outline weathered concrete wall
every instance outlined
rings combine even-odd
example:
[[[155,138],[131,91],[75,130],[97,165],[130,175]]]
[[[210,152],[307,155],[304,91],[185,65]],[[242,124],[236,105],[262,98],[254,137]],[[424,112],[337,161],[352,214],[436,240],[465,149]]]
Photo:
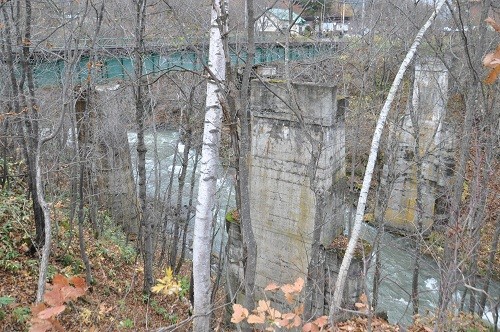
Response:
[[[100,206],[107,209],[116,223],[121,224],[128,235],[133,239],[138,233],[138,215],[136,193],[132,170],[132,165],[127,133],[125,114],[130,114],[130,108],[133,103],[126,97],[118,84],[98,86],[85,98],[78,102],[82,104],[80,112],[87,112],[79,115],[79,138],[81,146],[87,145],[83,156],[87,161],[87,172],[92,173],[92,193],[96,195]]]
[[[415,140],[414,136],[418,127],[420,147],[418,153],[422,161],[422,169],[423,181],[422,185],[423,227],[424,231],[429,231],[435,220],[437,211],[442,210],[439,206],[440,196],[450,181],[453,164],[453,154],[454,140],[450,129],[446,122],[446,108],[448,97],[448,72],[443,64],[439,60],[433,59],[425,59],[416,65],[413,96],[413,108],[415,112],[414,123],[411,118],[409,111],[406,112],[402,126],[398,128],[396,137],[398,145],[393,173],[389,174],[389,166],[385,165],[382,180],[382,186],[389,186],[388,178],[394,178],[393,188],[390,194],[386,211],[376,211],[379,215],[383,214],[388,227],[405,232],[413,232],[416,228],[417,175],[416,171]]]
[[[344,226],[342,202],[333,190],[336,179],[343,176],[345,172],[344,159],[345,155],[344,116],[337,108],[336,87],[318,86],[310,84],[292,84],[297,106],[286,90],[286,84],[265,84],[255,81],[252,85],[251,105],[252,121],[252,143],[250,165],[250,183],[251,217],[258,249],[256,285],[263,288],[271,282],[288,283],[293,282],[298,277],[306,278],[311,249],[316,211],[316,201],[310,180],[311,145],[306,136],[306,132],[323,145],[317,165],[317,173],[313,175],[314,186],[327,192],[321,236],[321,243],[326,247]],[[287,103],[296,109],[304,119],[305,127],[301,126],[296,114],[291,111]]]
[[[362,258],[355,254],[349,267],[343,295],[342,307],[347,309],[356,310],[354,304],[359,301],[359,296],[363,293],[365,277],[363,274],[364,263]],[[326,248],[324,252],[324,283],[325,287],[324,296],[324,314],[328,314],[330,307],[331,300],[333,296],[333,292],[345,251],[340,252],[333,249]]]

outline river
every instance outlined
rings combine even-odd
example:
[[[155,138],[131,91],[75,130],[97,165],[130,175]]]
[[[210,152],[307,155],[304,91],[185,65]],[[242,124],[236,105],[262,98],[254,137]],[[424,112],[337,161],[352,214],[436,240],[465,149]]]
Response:
[[[382,239],[381,252],[382,268],[381,284],[377,311],[386,311],[390,322],[408,325],[412,319],[412,307],[410,301],[410,295],[412,287],[413,258],[411,253],[412,249],[408,239],[385,233]],[[146,133],[145,139],[148,150],[146,157],[146,165],[148,176],[148,192],[152,194],[155,190],[154,184],[155,168],[164,192],[172,171],[176,177],[180,171],[180,166],[172,167],[177,143],[177,131],[163,131],[152,133]],[[421,264],[419,282],[420,298],[420,312],[424,314],[427,310],[433,312],[436,308],[438,301],[439,275],[438,268],[435,262],[429,258],[424,258]],[[219,226],[217,230],[216,251],[225,241],[225,233],[222,226],[226,208],[235,206],[231,182],[230,177],[221,174],[220,181],[218,181],[218,211]],[[364,224],[362,237],[370,242],[375,237],[376,229]],[[489,294],[498,300],[500,293],[500,282],[491,282]],[[128,133],[132,154],[132,160],[135,166],[135,153],[136,133]],[[372,289],[373,269],[368,269],[366,281],[367,289]],[[186,178],[187,184],[193,169],[194,154],[190,152],[190,161]],[[488,307],[484,319],[493,322],[493,315]],[[460,292],[456,292],[454,301],[460,303]],[[184,147],[181,143],[178,149],[182,152]],[[181,164],[177,160],[177,165]]]

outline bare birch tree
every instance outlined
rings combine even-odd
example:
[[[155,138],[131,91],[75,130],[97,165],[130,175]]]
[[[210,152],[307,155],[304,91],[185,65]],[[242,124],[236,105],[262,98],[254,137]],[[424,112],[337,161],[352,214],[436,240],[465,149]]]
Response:
[[[208,69],[214,77],[209,77],[207,84],[206,108],[202,148],[199,187],[194,230],[193,249],[194,306],[194,319],[193,332],[210,331],[211,295],[210,265],[213,222],[213,211],[217,181],[217,176],[219,165],[219,151],[222,117],[222,112],[220,99],[222,94],[221,87],[225,77],[225,63],[223,45],[219,25],[220,19],[224,13],[224,9],[220,0],[213,0],[212,4]]]
[[[400,67],[391,87],[378,119],[372,142],[368,161],[357,206],[355,221],[350,239],[341,265],[336,283],[332,301],[330,305],[330,321],[333,322],[337,312],[339,312],[345,283],[349,266],[353,256],[356,245],[360,235],[361,227],[369,189],[377,157],[379,145],[386,119],[394,99],[407,69],[413,59],[425,33],[430,27],[442,8],[446,1],[440,0],[436,4],[434,10],[429,18],[419,31],[416,36]]]

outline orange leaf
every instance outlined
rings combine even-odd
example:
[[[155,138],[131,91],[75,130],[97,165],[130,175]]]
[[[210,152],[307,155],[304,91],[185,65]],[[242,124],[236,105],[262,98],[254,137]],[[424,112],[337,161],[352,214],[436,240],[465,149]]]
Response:
[[[296,292],[301,292],[301,289],[302,291],[304,285],[304,281],[303,279],[299,277],[296,281],[295,280],[294,286],[296,290]]]
[[[486,67],[491,68],[495,68],[497,64],[498,66],[498,62],[500,59],[500,45],[498,45],[495,51],[495,52],[488,53],[484,58],[483,61],[483,65]]]
[[[361,302],[366,305],[367,303],[368,305],[368,300],[366,294],[362,293],[364,294],[361,294],[359,298],[360,302]]]
[[[285,292],[284,291],[284,295],[288,303],[291,303],[289,304],[293,303],[294,299],[294,297],[291,293]]]
[[[302,315],[304,311],[304,304],[301,304],[294,309],[294,313],[297,315]]]
[[[299,316],[295,316],[294,319],[294,321],[292,325],[294,327],[299,327],[301,325],[302,321],[300,317]]]
[[[69,282],[67,278],[60,274],[58,274],[53,277],[52,283],[55,287],[55,285],[68,286],[69,284]]]
[[[294,287],[292,284],[283,284],[285,285],[281,286],[281,290],[286,294],[284,295],[289,294],[293,293]]]
[[[263,313],[269,310],[270,308],[270,301],[259,300],[258,303],[258,305],[256,309],[258,313]]]
[[[51,322],[47,320],[34,318],[31,321],[31,326],[29,330],[29,332],[45,332],[50,330],[53,326]]]
[[[303,325],[302,330],[304,332],[319,332],[319,328],[314,324],[310,322]]]
[[[281,327],[288,327],[286,328],[290,327],[288,325],[290,324],[290,320],[285,318],[284,319],[278,320],[277,321],[278,326]]]
[[[233,304],[233,314],[231,318],[231,322],[237,324],[244,320],[248,315],[249,314],[247,309],[245,308],[240,304]]]
[[[69,279],[69,283],[74,285],[74,287],[79,288],[86,288],[86,283],[84,278],[76,276],[74,276]]]
[[[72,300],[74,300],[81,296],[83,296],[85,293],[85,289],[80,288],[76,288],[72,286],[66,286],[61,289],[61,291],[62,295],[65,302]]]
[[[44,296],[44,300],[48,305],[53,306],[58,306],[63,304],[65,300],[62,295],[61,290],[60,288],[55,288],[45,292]]]
[[[33,316],[35,316],[40,312],[46,309],[48,307],[43,303],[39,303],[35,305],[32,305],[31,308],[31,312]]]
[[[356,304],[355,302],[355,307],[358,309],[365,309],[366,307],[366,305],[362,303],[357,302]]]
[[[491,70],[487,78],[484,80],[485,84],[489,84],[490,85],[494,83],[500,74],[500,65],[498,65],[493,69]]]
[[[253,315],[249,315],[247,321],[250,324],[263,324],[265,321],[265,316],[263,315],[258,315],[251,314]]]
[[[37,314],[38,318],[43,319],[48,319],[56,316],[65,310],[66,306],[64,305],[59,305],[61,306],[51,307],[42,311]]]
[[[303,279],[299,277],[295,282],[294,284],[286,284],[281,287],[281,289],[285,294],[290,293],[297,293],[301,292],[302,289],[304,284],[304,280]]]
[[[272,320],[277,319],[282,317],[282,316],[281,312],[280,312],[274,308],[269,307],[268,312],[271,317]]]
[[[497,24],[493,18],[489,17],[484,21],[487,23],[491,25],[495,31],[500,32],[500,24]]]
[[[275,283],[270,283],[270,285],[269,283],[265,289],[265,291],[271,291],[273,292],[279,289],[280,287]]]
[[[328,317],[326,316],[319,316],[314,322],[317,326],[321,328],[327,325],[328,323]]]

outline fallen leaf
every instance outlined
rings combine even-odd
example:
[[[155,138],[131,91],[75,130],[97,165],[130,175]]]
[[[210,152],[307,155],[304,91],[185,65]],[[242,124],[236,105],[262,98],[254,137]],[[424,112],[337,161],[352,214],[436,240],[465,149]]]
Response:
[[[52,283],[55,287],[55,285],[68,286],[69,284],[69,282],[67,278],[60,274],[56,274],[53,278]]]
[[[53,326],[51,322],[47,320],[35,318],[34,317],[31,321],[31,327],[29,328],[29,332],[45,332],[51,330]]]
[[[58,306],[63,304],[65,299],[64,299],[60,288],[56,287],[45,292],[44,296],[44,300],[48,305],[53,306]]]
[[[66,306],[64,305],[59,305],[61,306],[51,307],[46,309],[38,313],[37,316],[38,318],[43,319],[45,320],[56,316],[65,310]]]
[[[495,51],[487,54],[483,59],[483,64],[485,67],[492,68],[496,67],[497,63],[498,65],[498,60],[500,60],[500,45],[498,45]]]
[[[302,315],[304,311],[304,304],[301,304],[294,309],[294,313],[297,315]]]
[[[291,293],[286,293],[285,291],[284,295],[288,303],[291,303],[289,304],[293,303],[294,299],[294,295]]]
[[[487,23],[491,25],[495,31],[500,32],[500,24],[497,24],[493,18],[489,17],[484,21]]]
[[[258,305],[256,309],[259,312],[263,313],[269,310],[270,306],[270,301],[260,300],[258,301]]]
[[[286,319],[282,319],[277,321],[276,322],[279,328],[280,327],[287,327],[288,329],[290,322],[290,320],[285,318]]]
[[[256,315],[252,314],[253,315],[249,315],[247,321],[250,324],[263,324],[265,321],[265,317],[262,313],[261,315]]]
[[[304,332],[319,332],[319,328],[313,323],[310,322],[303,325],[302,330]]]
[[[74,276],[69,279],[69,283],[74,285],[74,287],[79,288],[87,288],[85,279],[81,277]]]
[[[61,292],[65,302],[72,300],[74,300],[84,295],[85,293],[85,289],[81,288],[76,288],[72,286],[64,286],[66,287],[62,287]]]
[[[279,289],[280,287],[275,283],[270,283],[270,285],[269,283],[265,289],[265,291],[271,291],[273,292]]]
[[[321,328],[327,325],[328,323],[328,317],[326,316],[320,316],[313,322]]]
[[[246,318],[247,318],[249,313],[247,309],[245,308],[240,304],[233,304],[233,313],[231,318],[231,322],[237,324],[244,320]]]
[[[491,70],[487,78],[484,80],[485,84],[489,84],[490,85],[494,83],[500,74],[500,65],[498,65],[493,69]]]
[[[37,316],[38,313],[46,309],[48,307],[43,303],[39,303],[35,305],[32,305],[31,308],[31,312],[33,316]]]
[[[302,290],[304,284],[304,280],[303,279],[299,277],[295,282],[294,284],[286,284],[281,287],[281,290],[286,294],[300,293]]]
[[[366,307],[366,305],[362,303],[357,302],[356,304],[355,302],[355,307],[358,309],[365,309]]]
[[[295,316],[294,319],[292,326],[293,327],[299,327],[302,323],[302,318],[301,320],[300,316]]]

